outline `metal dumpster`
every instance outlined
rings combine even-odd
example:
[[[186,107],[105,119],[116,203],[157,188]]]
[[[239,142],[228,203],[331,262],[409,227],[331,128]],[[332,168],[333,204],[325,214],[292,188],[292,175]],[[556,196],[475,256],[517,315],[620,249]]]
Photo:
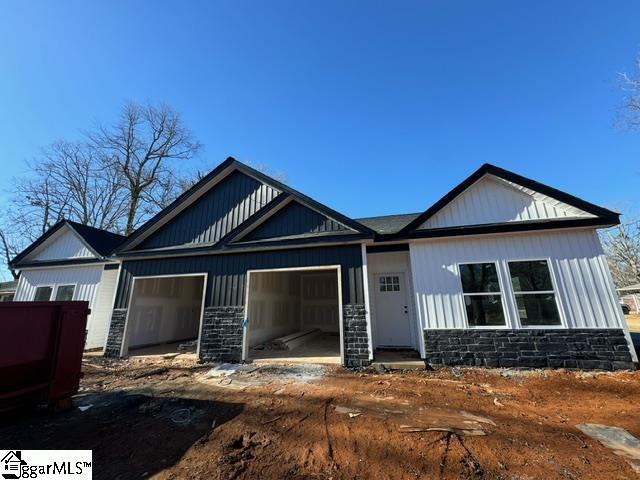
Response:
[[[69,302],[0,302],[0,410],[5,410],[14,406],[46,402],[52,405],[60,405],[67,401],[78,391],[81,374],[81,365],[84,346],[87,317],[90,312],[86,301],[73,301]]]

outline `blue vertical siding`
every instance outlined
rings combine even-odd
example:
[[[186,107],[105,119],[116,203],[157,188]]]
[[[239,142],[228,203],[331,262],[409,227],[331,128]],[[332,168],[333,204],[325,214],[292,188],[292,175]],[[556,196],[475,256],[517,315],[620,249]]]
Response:
[[[206,306],[239,306],[244,304],[246,279],[246,270],[332,265],[341,265],[343,303],[364,303],[361,245],[357,244],[331,247],[322,247],[241,253],[124,261],[122,266],[116,301],[115,308],[127,308],[134,276],[173,275],[191,273],[208,273],[206,300]]]
[[[141,243],[136,249],[148,249],[180,245],[194,245],[216,242],[259,210],[276,197],[280,192],[239,171],[234,171],[227,176],[195,202]]]
[[[274,238],[293,235],[316,233],[337,232],[348,231],[349,229],[340,223],[333,220],[295,201],[293,201],[280,210],[241,240],[245,241],[258,240],[269,238]]]

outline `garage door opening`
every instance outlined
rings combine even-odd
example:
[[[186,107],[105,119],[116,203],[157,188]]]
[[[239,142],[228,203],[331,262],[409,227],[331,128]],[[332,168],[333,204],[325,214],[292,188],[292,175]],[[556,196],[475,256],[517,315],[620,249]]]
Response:
[[[203,307],[205,276],[201,275],[188,276],[135,278],[128,314],[125,338],[123,346],[123,355],[150,355],[172,353],[196,353]]]
[[[338,268],[324,269],[309,269],[269,271],[252,271],[248,273],[247,312],[248,323],[245,333],[243,355],[245,360],[251,360],[257,363],[322,363],[341,364],[341,302],[339,272]]]

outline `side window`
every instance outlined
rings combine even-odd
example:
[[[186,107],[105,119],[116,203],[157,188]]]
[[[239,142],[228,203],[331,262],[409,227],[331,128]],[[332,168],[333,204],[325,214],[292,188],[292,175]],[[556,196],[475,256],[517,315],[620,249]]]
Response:
[[[37,287],[35,292],[34,301],[49,301],[51,298],[52,291],[52,287],[50,286],[40,286],[38,287]]]
[[[520,321],[523,326],[537,326],[562,325],[557,305],[555,293],[547,260],[537,260],[535,261],[513,261],[508,264]]]
[[[73,300],[73,297],[75,289],[75,285],[61,285],[57,287],[55,299],[57,301],[69,301]]]
[[[466,313],[469,326],[505,326],[505,319],[502,298],[496,265],[495,263],[476,263],[472,264],[459,264]]]

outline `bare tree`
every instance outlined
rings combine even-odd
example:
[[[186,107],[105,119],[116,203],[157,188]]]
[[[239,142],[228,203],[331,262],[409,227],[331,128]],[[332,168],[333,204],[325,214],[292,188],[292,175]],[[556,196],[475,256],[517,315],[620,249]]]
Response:
[[[610,269],[616,286],[623,287],[640,282],[640,222],[632,222],[632,223],[619,225],[606,231],[601,235]]]
[[[183,161],[194,157],[201,148],[200,143],[193,139],[191,132],[184,126],[178,114],[166,105],[157,106],[128,103],[122,110],[119,121],[111,127],[102,125],[94,132],[88,135],[93,146],[105,154],[111,167],[122,176],[127,195],[127,209],[124,233],[128,234],[160,207],[164,206],[179,193],[178,184],[173,170],[176,165],[171,161]]]
[[[62,141],[54,144],[45,151],[45,156],[38,168],[47,174],[51,184],[56,186],[59,197],[65,201],[64,216],[82,223],[104,229],[117,231],[121,229],[121,220],[128,207],[122,179],[118,171],[112,168],[103,154],[88,144],[79,142],[66,142]]]
[[[616,123],[618,127],[624,128],[632,131],[636,131],[640,130],[640,54],[636,59],[635,70],[633,74],[623,73],[619,74],[620,83],[620,87],[623,93],[623,102],[617,113]]]

